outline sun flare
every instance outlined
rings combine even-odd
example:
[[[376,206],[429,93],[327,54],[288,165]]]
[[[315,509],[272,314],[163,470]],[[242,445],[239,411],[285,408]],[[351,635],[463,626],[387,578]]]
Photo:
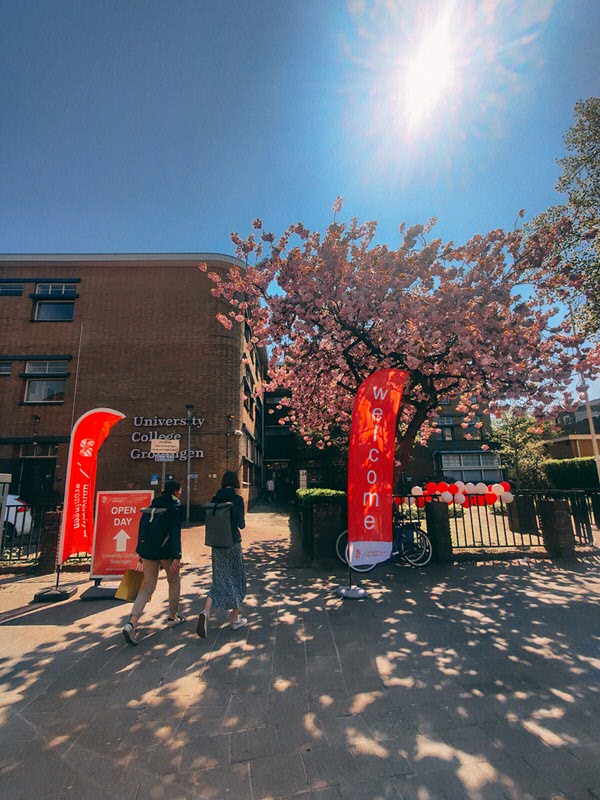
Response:
[[[410,127],[416,127],[428,117],[444,97],[451,91],[456,79],[456,39],[451,28],[449,16],[445,15],[438,20],[431,30],[427,32],[420,43],[414,56],[410,59],[402,77],[403,83],[405,109]]]

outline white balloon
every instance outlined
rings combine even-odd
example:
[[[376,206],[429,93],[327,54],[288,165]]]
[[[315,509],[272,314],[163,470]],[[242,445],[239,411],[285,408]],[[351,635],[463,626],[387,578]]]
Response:
[[[441,493],[441,500],[447,503],[451,503],[453,499],[453,496],[449,491],[445,491]]]
[[[455,481],[454,482],[455,484],[461,493],[462,492],[465,490],[465,483],[459,480]]]
[[[418,496],[422,496],[423,495],[423,491],[422,487],[418,486],[414,486],[411,490],[411,494],[416,497]]]
[[[474,494],[476,493],[476,489],[475,484],[471,483],[473,482],[468,482],[465,486],[464,491],[467,495]]]
[[[504,492],[504,488],[498,483],[496,483],[492,485],[492,489],[491,491],[498,496],[501,496]]]
[[[455,496],[455,502],[461,505],[466,501],[466,496],[462,493],[457,493]]]
[[[483,494],[487,493],[488,489],[487,490],[487,485],[482,482],[478,482],[480,483],[477,483],[475,488],[477,493],[479,494]]]
[[[512,503],[514,499],[514,495],[510,492],[503,492],[502,496],[502,501],[506,504]]]

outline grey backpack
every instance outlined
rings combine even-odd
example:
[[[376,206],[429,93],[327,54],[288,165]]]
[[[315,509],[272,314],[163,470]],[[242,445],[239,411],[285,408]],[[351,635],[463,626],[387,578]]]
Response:
[[[225,502],[223,503],[208,503],[203,505],[205,512],[205,544],[210,547],[223,548],[229,547],[233,545],[233,533],[232,516],[233,502]]]

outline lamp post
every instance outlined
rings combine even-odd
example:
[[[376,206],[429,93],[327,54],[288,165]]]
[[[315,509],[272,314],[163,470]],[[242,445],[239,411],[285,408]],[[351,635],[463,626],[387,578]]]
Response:
[[[186,404],[185,406],[187,413],[187,471],[186,494],[186,522],[190,523],[190,492],[191,458],[191,429],[193,404]]]

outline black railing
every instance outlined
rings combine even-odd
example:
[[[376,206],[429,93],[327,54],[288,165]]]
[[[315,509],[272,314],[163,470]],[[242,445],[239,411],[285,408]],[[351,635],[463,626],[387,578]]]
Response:
[[[539,507],[542,500],[566,500],[571,514],[575,544],[580,547],[594,545],[594,530],[600,531],[600,490],[578,490],[564,491],[552,490],[548,491],[525,491],[515,492],[513,502],[506,504],[500,500],[492,504],[487,504],[481,495],[469,495],[468,505],[450,503],[448,507],[453,548],[475,550],[524,550],[543,546]],[[397,505],[394,512],[403,521],[418,522],[423,528],[427,528],[425,508],[428,502],[440,502],[439,495],[424,495],[420,498],[410,498],[410,502]]]
[[[12,504],[9,499],[5,508],[5,514],[0,527],[0,562],[12,562],[19,563],[33,561],[39,557],[41,536],[45,524],[46,514],[50,511],[55,511],[58,506],[49,504],[37,504],[29,506],[22,504]]]

